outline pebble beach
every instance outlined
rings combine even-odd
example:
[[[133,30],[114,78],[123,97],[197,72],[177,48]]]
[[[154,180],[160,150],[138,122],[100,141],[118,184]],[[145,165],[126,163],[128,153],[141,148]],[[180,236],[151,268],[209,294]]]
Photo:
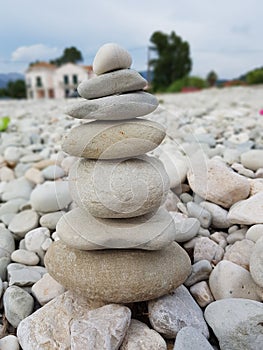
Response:
[[[0,292],[1,300],[0,335],[0,350],[37,349],[23,344],[34,344],[27,331],[32,326],[25,322],[29,317],[42,326],[37,330],[43,344],[48,343],[38,349],[84,349],[83,345],[91,341],[93,332],[103,333],[105,347],[99,348],[129,350],[141,349],[206,350],[261,350],[263,342],[263,127],[263,86],[251,87],[240,87],[213,88],[195,92],[175,94],[158,94],[159,107],[145,117],[151,121],[161,123],[166,130],[166,136],[159,146],[146,154],[157,157],[163,164],[169,178],[169,192],[163,206],[170,214],[176,229],[175,240],[191,260],[191,272],[182,261],[176,268],[188,278],[172,292],[159,298],[139,303],[117,304],[94,303],[84,298],[75,298],[73,292],[68,290],[47,273],[44,260],[46,253],[60,238],[56,231],[57,222],[68,212],[76,208],[68,186],[69,169],[78,161],[78,157],[62,152],[61,145],[63,136],[74,127],[83,125],[83,121],[72,118],[64,113],[79,99],[31,101],[27,100],[0,100],[0,116],[9,116],[11,120],[8,129],[0,134]],[[164,276],[167,272],[160,263],[159,270]],[[154,244],[150,240],[142,243],[149,247]],[[23,327],[17,335],[17,329],[23,320]],[[75,283],[81,283],[79,276],[75,276]],[[71,326],[72,318],[76,322]]]

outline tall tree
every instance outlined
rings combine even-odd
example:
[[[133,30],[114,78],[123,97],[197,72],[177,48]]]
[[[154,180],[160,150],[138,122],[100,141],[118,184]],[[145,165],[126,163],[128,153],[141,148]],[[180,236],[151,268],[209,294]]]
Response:
[[[173,30],[170,35],[157,31],[152,34],[150,41],[153,45],[151,49],[155,51],[158,58],[150,60],[150,64],[153,68],[153,80],[152,82],[153,90],[162,90],[167,88],[171,83],[188,75],[191,70],[192,66],[192,62],[190,56],[190,49],[189,45],[187,41],[183,41],[181,37],[177,35]]]
[[[62,55],[58,58],[50,61],[50,63],[54,64],[58,66],[62,65],[62,64],[71,62],[72,63],[76,63],[82,61],[83,61],[82,52],[75,47],[71,47],[69,48],[65,48]]]
[[[20,99],[21,98],[26,98],[26,87],[25,82],[26,81],[18,79],[20,80],[13,81],[9,81],[6,89],[8,97]]]
[[[215,85],[216,82],[218,78],[217,74],[216,74],[213,70],[209,72],[206,78],[207,81],[210,87]]]

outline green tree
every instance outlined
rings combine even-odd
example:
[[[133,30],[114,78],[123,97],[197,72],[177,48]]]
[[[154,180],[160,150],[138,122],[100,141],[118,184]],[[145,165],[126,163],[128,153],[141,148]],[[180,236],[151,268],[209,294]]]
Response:
[[[213,71],[214,70],[210,71],[207,75],[206,79],[208,84],[210,87],[215,85],[216,82],[218,78],[217,74]]]
[[[262,84],[263,82],[263,67],[261,68],[257,68],[251,71],[246,74],[246,82],[249,84]]]
[[[192,64],[190,56],[190,48],[188,42],[182,40],[173,30],[170,35],[157,31],[152,34],[150,41],[153,45],[151,49],[155,51],[158,58],[150,60],[150,66],[153,67],[153,77],[152,86],[154,91],[161,90],[165,90],[171,83],[188,75],[191,70]]]
[[[62,55],[58,58],[50,61],[50,63],[54,64],[58,66],[62,65],[63,64],[71,62],[71,63],[75,63],[83,61],[82,52],[75,47],[71,47],[69,48],[65,48]]]
[[[6,89],[8,97],[20,99],[21,98],[26,98],[26,90],[25,81],[23,80],[18,80],[14,81],[9,81]]]

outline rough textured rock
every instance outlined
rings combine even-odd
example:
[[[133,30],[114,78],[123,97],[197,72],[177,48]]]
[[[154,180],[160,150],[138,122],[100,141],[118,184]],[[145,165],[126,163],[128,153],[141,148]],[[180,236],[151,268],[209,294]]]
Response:
[[[37,300],[40,304],[41,305],[43,305],[47,303],[56,297],[57,297],[62,294],[66,291],[64,287],[56,281],[47,273],[45,274],[44,274],[42,278],[35,283],[32,287],[32,293]]]
[[[22,320],[31,314],[33,310],[34,300],[32,296],[21,288],[16,286],[11,286],[7,288],[4,294],[3,301],[4,308],[6,317],[8,321],[13,327],[17,327]]]
[[[74,350],[83,349],[114,350],[118,350],[128,329],[131,318],[131,313],[130,309],[124,306],[113,304],[109,304],[88,312],[86,319],[81,319],[73,320],[70,330],[71,336],[71,349]]]
[[[152,299],[162,295],[168,293],[184,282],[190,272],[191,267],[189,258],[185,251],[177,244],[173,243],[167,248],[157,251],[149,251],[138,250],[134,251],[124,250],[84,251],[75,250],[58,241],[52,244],[45,256],[45,264],[50,275],[69,290],[73,290],[91,299],[102,300],[108,302],[125,303]]]
[[[119,94],[125,92],[129,92],[138,90],[142,90],[147,85],[147,81],[136,71],[131,69],[121,69],[98,76],[96,76],[91,79],[83,80],[79,85],[77,89],[80,96],[86,99],[93,99],[115,94]]]
[[[156,148],[162,141],[165,136],[165,131],[162,125],[153,121],[142,119],[134,119],[127,121],[92,121],[92,122],[80,125],[70,130],[68,134],[63,137],[62,150],[73,156],[94,159],[112,159],[130,157],[142,155]]]
[[[97,52],[93,61],[93,69],[94,73],[98,75],[111,71],[121,69],[130,68],[131,64],[132,64],[132,60],[131,56],[128,51],[127,51],[116,43],[107,43],[100,47],[100,48]]]
[[[208,338],[209,334],[208,328],[203,317],[203,314],[201,309],[195,301],[185,286],[181,285],[171,293],[155,300],[149,301],[148,305],[149,315],[149,319],[154,329],[163,335],[167,338],[175,338],[180,329],[187,326],[191,326],[197,329],[201,332]]]
[[[203,198],[214,203],[222,206],[228,208],[235,203],[248,197],[250,189],[249,181],[244,177],[238,174],[233,171],[221,161],[214,159],[205,161],[204,165],[202,162],[193,162],[193,166],[189,171],[187,176],[190,186],[194,192]]]
[[[211,303],[214,299],[208,284],[206,281],[202,281],[195,284],[190,287],[190,291],[192,295],[193,296],[200,307],[204,307]]]
[[[263,288],[263,238],[260,238],[256,243],[252,251],[252,252],[250,260],[250,267],[249,265],[251,275],[256,284]]]
[[[144,92],[135,92],[133,93],[129,93],[123,94],[104,97],[93,100],[85,100],[77,102],[69,106],[66,110],[66,114],[67,114],[74,118],[81,119],[112,120],[118,120],[131,119],[136,117],[140,117],[148,114],[152,112],[157,108],[158,104],[158,100],[154,95]]]
[[[230,261],[224,260],[218,263],[210,275],[209,280],[209,284],[211,291],[213,295],[216,300],[220,299],[229,298],[243,298],[255,300],[260,300],[256,292],[256,285],[251,276],[249,272],[244,268]]]
[[[195,263],[201,260],[207,260],[211,262],[218,262],[222,259],[224,252],[223,248],[219,246],[219,245],[209,238],[207,237],[200,237],[202,238],[198,238],[195,244],[194,249],[194,261]]]
[[[213,350],[213,348],[203,334],[195,328],[193,327],[189,327],[189,326],[181,329],[177,334],[173,350]]]
[[[86,319],[89,310],[94,309],[103,305],[103,303],[95,303],[86,298],[82,298],[70,292],[66,292],[48,303],[20,323],[17,330],[17,335],[23,350],[53,350],[57,348],[68,350],[71,350],[71,345],[70,328],[73,320]]]
[[[238,299],[230,298],[232,299],[227,299],[216,301],[207,306],[205,313],[205,318],[209,325],[213,330],[219,341],[220,347],[221,350],[237,350],[241,349],[248,350],[258,350],[262,349],[263,339],[262,325],[263,321],[263,304],[259,302],[245,299]]]
[[[137,320],[132,319],[128,330],[120,348],[120,350],[140,350],[147,349],[162,350],[166,350],[167,348],[165,340],[155,330],[151,329],[145,324]]]
[[[143,156],[139,158],[132,158],[125,160],[93,161],[95,160],[82,159],[76,162],[70,170],[69,177],[69,186],[72,197],[79,207],[87,211],[92,215],[96,217],[107,218],[126,218],[138,216],[154,211],[163,203],[167,195],[169,188],[169,180],[161,162],[157,159],[152,157]]]
[[[262,204],[263,200],[263,192],[260,192],[245,200],[240,201],[231,207],[229,211],[228,218],[232,223],[237,224],[243,224],[247,225],[262,224],[263,222],[263,208]]]
[[[71,247],[82,250],[117,249],[134,249],[157,250],[169,245],[175,239],[175,226],[172,218],[168,212],[163,208],[159,208],[156,213],[152,213],[134,218],[124,219],[104,219],[96,218],[79,208],[76,208],[64,215],[59,221],[57,225],[56,231],[61,240]]]

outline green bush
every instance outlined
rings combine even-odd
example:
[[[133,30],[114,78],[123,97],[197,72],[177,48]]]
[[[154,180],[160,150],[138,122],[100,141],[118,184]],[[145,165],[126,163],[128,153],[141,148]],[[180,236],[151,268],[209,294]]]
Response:
[[[257,69],[256,69],[247,73],[246,78],[246,82],[249,84],[262,84],[263,82],[263,68],[259,68]]]
[[[166,91],[169,92],[178,92],[182,91],[183,88],[194,88],[201,89],[206,87],[207,85],[206,81],[203,79],[199,77],[195,76],[192,76],[188,77],[188,76],[178,80],[174,81],[167,89]]]

